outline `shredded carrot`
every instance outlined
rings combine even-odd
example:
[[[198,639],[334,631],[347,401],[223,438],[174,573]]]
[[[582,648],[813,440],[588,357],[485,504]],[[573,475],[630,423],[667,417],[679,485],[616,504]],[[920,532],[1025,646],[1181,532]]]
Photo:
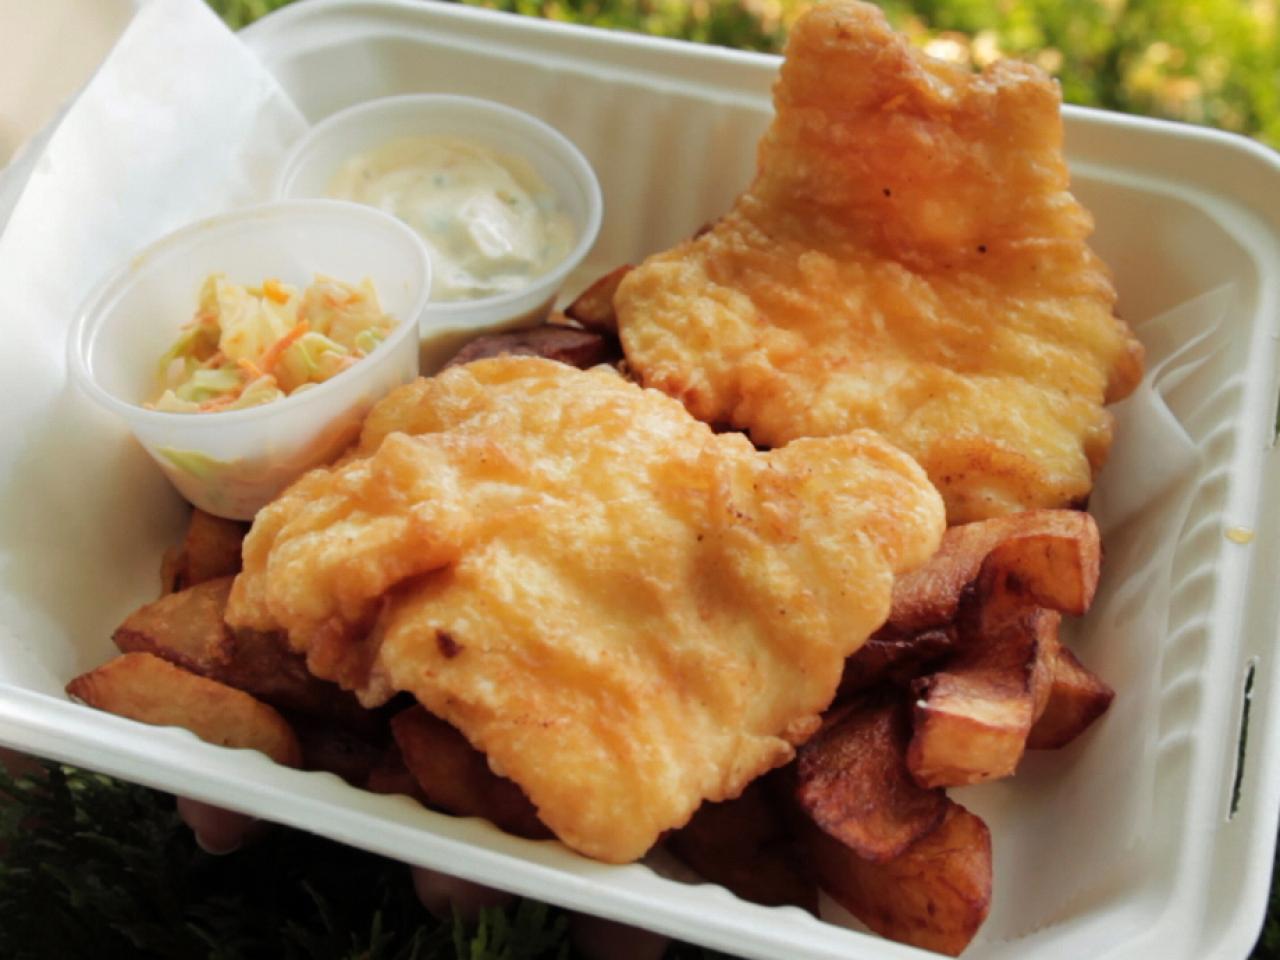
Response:
[[[269,374],[284,352],[310,329],[307,321],[303,320],[298,323],[268,348],[262,356],[262,369]]]
[[[198,412],[210,412],[222,409],[232,404],[239,399],[241,391],[236,392],[201,403],[198,408]]]
[[[239,358],[236,362],[237,366],[249,377],[247,382],[251,382],[266,375],[264,371],[247,358]]]
[[[263,282],[262,291],[264,296],[269,299],[278,304],[284,304],[288,302],[289,298],[289,293],[283,288],[278,280],[273,279],[269,279]]]

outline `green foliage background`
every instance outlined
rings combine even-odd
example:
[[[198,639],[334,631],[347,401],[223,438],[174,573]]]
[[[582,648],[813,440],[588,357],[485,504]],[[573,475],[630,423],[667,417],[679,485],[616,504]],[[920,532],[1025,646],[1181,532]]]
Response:
[[[485,913],[477,924],[435,922],[417,903],[403,866],[302,833],[281,830],[246,851],[224,858],[209,857],[195,846],[168,798],[140,787],[50,764],[41,774],[16,782],[0,772],[0,956],[17,960],[91,957],[358,960],[568,960],[573,956],[564,913],[531,902]],[[1218,126],[1280,147],[1280,0],[882,0],[894,23],[935,55],[980,66],[1003,54],[1031,59],[1059,78],[1069,102]],[[776,53],[806,0],[465,0],[498,10]],[[290,0],[207,0],[232,27],[241,27]],[[1254,960],[1280,960],[1280,905],[1274,897]],[[675,943],[667,960],[715,960],[712,952]]]
[[[30,776],[14,780],[0,768],[0,956],[9,960],[85,960],[89,958],[128,958],[132,960],[571,960],[565,914],[528,900],[506,910],[487,910],[476,924],[437,922],[418,904],[406,867],[302,832],[278,830],[236,854],[216,858],[201,851],[179,819],[171,797],[95,774],[50,764]]]
[[[895,24],[936,55],[980,66],[1003,54],[1032,60],[1060,79],[1067,102],[1208,125],[1252,136],[1280,148],[1280,0],[879,0]],[[813,0],[463,0],[470,4],[535,16],[747,49],[780,52],[788,24]],[[232,26],[241,26],[290,0],[208,0]]]

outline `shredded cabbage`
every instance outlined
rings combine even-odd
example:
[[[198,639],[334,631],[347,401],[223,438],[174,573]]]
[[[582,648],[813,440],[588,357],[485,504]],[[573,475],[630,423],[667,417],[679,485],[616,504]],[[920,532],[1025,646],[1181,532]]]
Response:
[[[215,273],[206,279],[199,293],[197,312],[159,363],[160,392],[149,408],[173,412],[213,412],[240,409],[277,400],[337,375],[376,349],[397,321],[382,312],[374,286],[367,278],[358,287],[320,276],[304,291],[270,278],[257,288],[242,287]]]

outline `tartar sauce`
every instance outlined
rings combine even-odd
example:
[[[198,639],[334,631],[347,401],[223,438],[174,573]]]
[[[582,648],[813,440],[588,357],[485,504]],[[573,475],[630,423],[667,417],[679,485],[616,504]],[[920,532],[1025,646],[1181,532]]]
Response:
[[[576,239],[574,226],[554,192],[524,158],[502,154],[476,142],[445,136],[418,136],[394,140],[345,162],[330,184],[329,196],[376,206],[410,224],[426,240],[433,266],[432,301],[474,299],[522,289],[567,257]]]

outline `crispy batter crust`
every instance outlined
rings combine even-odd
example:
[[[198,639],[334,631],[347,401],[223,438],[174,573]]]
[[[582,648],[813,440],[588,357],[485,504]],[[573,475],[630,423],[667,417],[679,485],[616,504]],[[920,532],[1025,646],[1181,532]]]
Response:
[[[397,390],[371,412],[359,448],[342,464],[310,473],[260,513],[244,545],[245,570],[235,584],[227,619],[235,625],[285,629],[316,673],[355,689],[371,704],[403,689],[462,731],[498,773],[520,784],[550,828],[572,848],[606,861],[629,861],[643,854],[664,830],[683,824],[702,801],[735,797],[753,777],[790,759],[834,695],[844,660],[887,616],[894,575],[922,564],[939,545],[944,520],[941,501],[915,462],[870,432],[803,441],[763,454],[739,434],[715,434],[669,398],[600,369],[584,372],[538,358],[480,360]]]
[[[1111,443],[1112,421],[1102,405],[1130,393],[1141,377],[1141,347],[1113,312],[1115,294],[1107,269],[1086,244],[1093,220],[1068,191],[1057,85],[1032,65],[1001,60],[979,74],[928,59],[889,29],[877,7],[839,0],[813,8],[795,24],[775,92],[776,118],[760,145],[757,180],[709,232],[650,259],[623,278],[614,302],[627,361],[645,383],[678,398],[700,419],[743,427],[762,446],[872,427],[914,456],[942,492],[952,524],[1030,508],[1070,505],[1086,497]]]

